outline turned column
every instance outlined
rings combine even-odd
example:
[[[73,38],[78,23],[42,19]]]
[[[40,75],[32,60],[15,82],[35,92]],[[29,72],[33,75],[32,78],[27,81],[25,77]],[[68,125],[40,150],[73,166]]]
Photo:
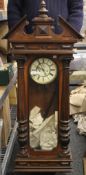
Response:
[[[70,132],[69,121],[69,66],[71,59],[72,58],[63,58],[63,78],[62,91],[61,108],[61,112],[59,127],[59,141],[61,149],[62,154],[61,152],[62,155],[63,153],[63,157],[66,156],[70,155],[69,154],[69,150],[68,147],[70,139],[70,135],[69,130]]]
[[[20,152],[21,154],[25,154],[26,151],[27,153],[28,141],[28,119],[26,111],[26,106],[25,91],[25,83],[24,72],[24,68],[25,58],[23,57],[19,57],[17,61],[18,65],[18,103],[17,112],[18,128],[18,140],[20,148]]]

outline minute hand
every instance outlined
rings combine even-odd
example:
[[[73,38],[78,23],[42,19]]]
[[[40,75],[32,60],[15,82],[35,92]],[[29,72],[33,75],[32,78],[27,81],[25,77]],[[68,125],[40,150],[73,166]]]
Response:
[[[46,69],[42,66],[44,65],[41,65],[41,69],[42,69],[46,77],[47,74]]]

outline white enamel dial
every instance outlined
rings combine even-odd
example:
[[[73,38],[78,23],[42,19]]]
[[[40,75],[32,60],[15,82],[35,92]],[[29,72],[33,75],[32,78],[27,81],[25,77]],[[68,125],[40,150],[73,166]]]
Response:
[[[33,80],[37,83],[42,84],[47,84],[51,82],[56,78],[57,72],[57,67],[55,63],[50,59],[46,58],[38,58],[40,59],[36,59],[31,65],[30,70],[30,75]]]

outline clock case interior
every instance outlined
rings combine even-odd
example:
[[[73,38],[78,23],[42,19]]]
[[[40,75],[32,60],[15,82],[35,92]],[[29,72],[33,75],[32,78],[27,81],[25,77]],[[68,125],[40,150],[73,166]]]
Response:
[[[45,151],[53,150],[56,146],[57,148],[58,136],[58,120],[57,122],[58,116],[58,97],[59,93],[58,88],[59,88],[58,77],[58,73],[57,69],[58,69],[57,59],[50,58],[46,58],[46,57],[42,59],[43,63],[48,62],[45,64],[51,64],[50,68],[51,68],[51,72],[48,72],[48,82],[50,79],[50,82],[46,83],[46,81],[41,83],[40,84],[40,79],[42,78],[42,79],[47,75],[43,72],[44,70],[41,71],[40,74],[42,73],[43,77],[42,77],[38,77],[38,71],[37,74],[37,82],[34,81],[30,73],[31,70],[29,71],[30,72],[25,74],[30,76],[28,77],[27,75],[27,80],[29,85],[28,90],[27,103],[29,107],[28,110],[29,122],[29,144],[33,149],[34,147],[34,151],[38,150]],[[31,61],[32,63],[29,65],[33,65],[34,61],[33,60],[36,60],[36,65],[35,71],[38,66],[40,66],[40,58],[36,59],[36,58]],[[56,76],[55,74],[54,80],[53,78],[51,82],[51,79],[53,75],[53,70],[55,71],[55,69],[52,69],[52,68],[56,68]],[[32,126],[31,124],[30,122],[32,122]],[[39,120],[41,120],[43,121],[39,121]],[[31,139],[30,137],[31,134]],[[46,142],[44,143],[41,142]],[[32,66],[28,66],[30,67]],[[51,73],[52,71],[52,75]],[[46,78],[45,80],[47,80]],[[52,138],[53,136],[54,138]],[[36,142],[35,140],[36,138]],[[54,139],[54,141],[52,140]],[[27,69],[28,71],[28,68]],[[40,119],[39,118],[40,116]],[[34,119],[35,118],[37,119]],[[37,122],[38,121],[38,124]],[[53,141],[50,141],[51,140]]]
[[[54,29],[54,19],[53,19],[47,15],[47,11],[45,1],[41,1],[39,12],[39,16],[34,18],[32,21],[33,27],[33,32],[30,34],[25,33],[24,29],[27,24],[26,16],[23,17],[15,27],[4,36],[4,38],[9,40],[10,47],[9,51],[12,55],[12,60],[17,60],[18,70],[18,103],[17,110],[18,132],[18,137],[19,149],[16,155],[16,158],[14,162],[14,172],[71,172],[71,163],[72,161],[71,152],[69,148],[70,137],[69,116],[69,68],[70,62],[73,57],[73,44],[78,41],[82,40],[83,37],[71,26],[61,17],[59,17],[59,24],[63,30],[60,34],[56,34],[53,29]],[[50,150],[35,149],[31,148],[30,143],[30,126],[29,122],[30,112],[36,104],[38,106],[43,110],[41,112],[44,118],[45,119],[51,115],[52,115],[53,111],[58,111],[58,122],[57,133],[58,144],[54,149]],[[33,61],[38,58],[48,58],[54,61],[57,67],[58,71],[57,77],[51,83],[43,85],[36,83],[31,79],[29,71],[30,71],[30,67]]]

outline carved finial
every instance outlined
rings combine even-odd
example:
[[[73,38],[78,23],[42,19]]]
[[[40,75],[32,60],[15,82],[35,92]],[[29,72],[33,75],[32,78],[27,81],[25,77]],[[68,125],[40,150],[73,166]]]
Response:
[[[49,16],[47,14],[48,10],[46,9],[46,5],[45,0],[41,0],[39,14],[40,12],[40,16],[43,17],[43,18]]]

